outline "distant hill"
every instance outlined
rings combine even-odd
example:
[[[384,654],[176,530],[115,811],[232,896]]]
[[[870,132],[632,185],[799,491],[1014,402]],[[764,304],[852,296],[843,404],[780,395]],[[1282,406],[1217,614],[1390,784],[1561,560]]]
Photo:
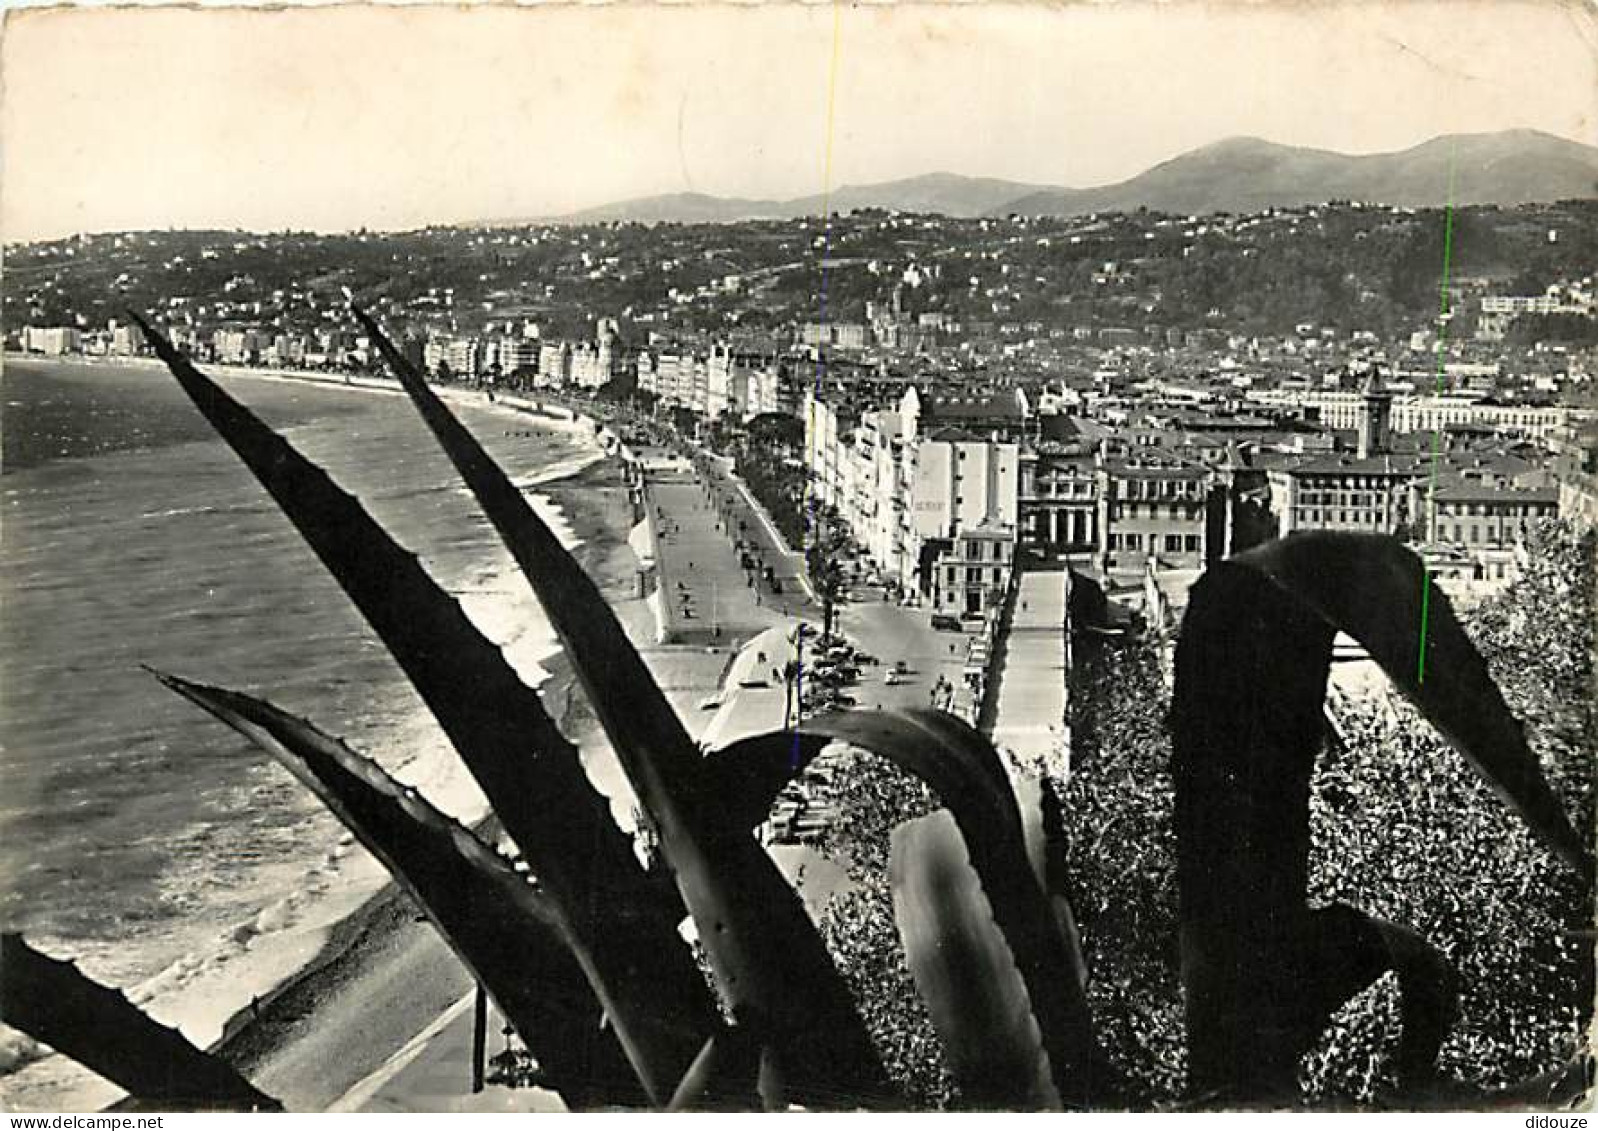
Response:
[[[560,222],[579,224],[608,222],[677,223],[728,223],[746,220],[780,218],[795,214],[785,202],[739,198],[723,198],[697,193],[674,193],[642,198],[599,206],[556,218]]]
[[[1361,156],[1280,145],[1254,138],[1229,139],[1184,154],[1118,184],[1086,189],[1050,189],[1008,201],[993,212],[1059,216],[1101,211],[1127,211],[1141,207],[1172,213],[1250,212],[1273,206],[1291,206],[1340,199],[1419,207],[1448,203],[1452,173],[1452,202],[1459,204],[1512,204],[1598,196],[1598,149],[1535,131],[1519,130],[1496,133],[1443,136],[1400,152]]]
[[[890,182],[839,187],[826,197],[819,194],[783,201],[717,197],[698,193],[665,194],[608,204],[553,218],[555,222],[579,224],[616,221],[631,222],[719,223],[766,219],[786,219],[821,214],[825,208],[837,214],[867,207],[962,217],[982,216],[1019,197],[1045,190],[1049,187],[991,178],[968,177],[946,173],[933,173]]]
[[[1129,211],[1140,207],[1175,213],[1242,212],[1343,199],[1417,207],[1447,203],[1452,165],[1454,203],[1512,204],[1598,196],[1598,149],[1530,129],[1494,133],[1449,135],[1399,152],[1359,156],[1281,145],[1256,138],[1232,138],[1193,150],[1116,184],[1080,189],[1039,186],[997,179],[936,173],[877,184],[843,186],[825,198],[819,194],[788,200],[757,200],[681,192],[613,203],[550,219],[566,223],[634,222],[724,223],[758,219],[782,219],[870,207],[960,217],[1010,214],[1067,216],[1100,211]]]
[[[1047,191],[1047,187],[997,179],[969,177],[947,173],[933,173],[907,179],[862,186],[845,186],[833,191],[828,199],[819,194],[789,202],[792,215],[819,215],[825,205],[838,214],[864,208],[880,208],[906,212],[933,213],[953,217],[973,217],[985,215],[1020,197],[1040,191]]]

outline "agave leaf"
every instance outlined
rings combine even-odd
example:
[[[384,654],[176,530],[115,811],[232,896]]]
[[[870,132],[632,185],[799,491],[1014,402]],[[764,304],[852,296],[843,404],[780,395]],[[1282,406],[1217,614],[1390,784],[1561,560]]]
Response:
[[[1059,799],[1047,782],[1037,777],[1023,776],[1014,785],[1029,860],[1040,887],[1054,912],[1078,982],[1085,986],[1088,979],[1088,969],[1069,896],[1065,858],[1064,814]]]
[[[649,986],[610,984],[595,974],[586,948],[558,907],[493,849],[343,742],[261,700],[155,672],[161,682],[252,741],[308,787],[382,863],[432,920],[444,939],[490,993],[523,1038],[556,1088],[573,1108],[598,1102],[642,1104],[648,1098],[639,1084],[657,1058],[674,1046],[677,1038],[648,1013]],[[601,1031],[602,1012],[614,1023]]]
[[[356,312],[503,538],[556,628],[615,751],[658,835],[685,902],[699,927],[701,942],[738,1025],[750,1028],[762,1048],[762,1079],[786,1079],[793,1101],[813,1107],[874,1101],[886,1095],[886,1080],[844,986],[794,892],[744,827],[728,830],[715,797],[702,794],[699,753],[595,587],[522,496],[369,317]]]
[[[721,1031],[710,1038],[679,1084],[668,1107],[668,1111],[701,1110],[750,1110],[759,1105],[761,1099],[756,1084],[759,1074],[760,1048],[747,1030],[733,1028]]]
[[[656,1008],[678,1025],[676,1054],[653,1068],[644,1082],[654,1102],[663,1103],[716,1024],[716,1014],[698,970],[675,930],[685,911],[675,893],[653,881],[640,869],[629,839],[610,818],[608,803],[589,782],[576,751],[501,654],[410,554],[395,543],[354,498],[197,369],[143,320],[138,320],[150,341],[191,399],[266,488],[389,649],[472,772],[502,824],[587,947],[600,976],[624,985],[639,977],[652,985]]]
[[[970,863],[960,831],[947,809],[899,824],[891,833],[889,872],[896,919],[917,991],[926,1003],[964,1105],[981,1108],[1042,1109],[1062,1106],[1026,987],[978,877]]]
[[[1573,830],[1566,810],[1548,784],[1537,758],[1529,749],[1521,723],[1513,715],[1445,595],[1431,580],[1422,562],[1396,539],[1384,536],[1322,532],[1290,535],[1232,559],[1239,565],[1259,571],[1317,613],[1327,623],[1359,641],[1392,680],[1467,759],[1549,848],[1569,865],[1591,878],[1593,865],[1590,849]]]
[[[920,709],[903,712],[878,710],[824,714],[806,722],[795,732],[772,732],[736,742],[707,756],[708,789],[727,797],[726,808],[743,818],[767,811],[785,773],[790,777],[835,740],[885,758],[925,781],[952,812],[1001,932],[1026,985],[1059,1096],[1067,1106],[1084,1107],[1118,1100],[1123,1088],[1096,1043],[1086,1002],[1080,953],[1033,872],[1014,792],[996,751],[983,735],[948,713]]]
[[[1380,944],[1382,965],[1396,972],[1400,985],[1401,1007],[1401,1043],[1398,1052],[1398,1075],[1402,1086],[1417,1087],[1436,1076],[1436,1055],[1458,1015],[1458,977],[1439,950],[1410,928],[1364,915],[1366,926]]]
[[[1172,763],[1191,1081],[1197,1091],[1249,1099],[1291,1094],[1299,1056],[1313,1043],[1330,1012],[1383,970],[1396,967],[1405,999],[1404,1071],[1419,1078],[1452,1014],[1447,972],[1398,927],[1362,925],[1307,910],[1309,782],[1324,729],[1324,704],[1334,630],[1353,635],[1563,857],[1580,861],[1582,854],[1516,723],[1441,594],[1426,578],[1418,560],[1393,539],[1358,535],[1293,535],[1211,567],[1192,589],[1177,650]],[[1429,607],[1426,677],[1418,679],[1422,603]]]
[[[375,342],[421,415],[495,527],[543,606],[602,726],[615,748],[649,748],[662,773],[683,781],[691,780],[698,760],[698,750],[598,588],[532,507],[521,491],[443,403],[414,365],[395,347],[369,315],[357,308],[354,314]]]
[[[257,1090],[228,1063],[195,1047],[177,1031],[158,1024],[135,1007],[121,993],[90,980],[70,963],[55,960],[34,950],[20,934],[0,934],[0,1020],[109,1079],[142,1104],[170,1110],[282,1110],[279,1102]]]

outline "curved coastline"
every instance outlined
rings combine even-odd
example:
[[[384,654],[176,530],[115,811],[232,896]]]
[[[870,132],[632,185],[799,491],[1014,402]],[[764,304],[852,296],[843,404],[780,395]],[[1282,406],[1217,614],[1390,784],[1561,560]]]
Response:
[[[211,1045],[232,1057],[267,1049],[273,1035],[282,1036],[285,1019],[299,1018],[308,996],[316,998],[334,976],[347,980],[353,967],[376,960],[409,941],[417,928],[434,943],[431,927],[416,922],[408,901],[385,876],[374,890],[365,883],[346,899],[368,892],[351,910],[333,909],[321,925],[302,928],[297,941],[301,953],[309,943],[313,952],[269,988],[247,1000],[220,1026],[221,1034]],[[547,406],[521,398],[489,398],[470,390],[444,389],[446,399],[498,417],[506,423],[581,434],[596,441],[591,460],[575,466],[570,460],[551,477],[523,481],[523,486],[551,500],[570,532],[574,551],[590,571],[600,577],[606,594],[621,599],[631,596],[633,568],[627,538],[631,524],[618,522],[592,494],[596,487],[620,485],[619,467],[605,455],[606,441],[597,422],[558,406]],[[214,376],[297,382],[308,386],[381,395],[404,395],[396,383],[364,378],[354,379],[296,372],[207,365]],[[539,688],[557,719],[570,727],[573,739],[585,739],[585,711],[574,710],[569,667],[557,645],[537,660],[546,675]],[[95,1077],[83,1088],[56,1091],[55,1098],[84,1110],[103,1105],[119,1092]],[[151,359],[50,358],[22,355],[30,364],[103,364],[161,368]],[[400,1043],[414,1034],[401,1032],[411,1021],[395,1019]],[[448,982],[447,969],[441,968],[440,987]],[[421,1016],[418,1030],[435,1018]],[[617,567],[618,552],[630,559]]]

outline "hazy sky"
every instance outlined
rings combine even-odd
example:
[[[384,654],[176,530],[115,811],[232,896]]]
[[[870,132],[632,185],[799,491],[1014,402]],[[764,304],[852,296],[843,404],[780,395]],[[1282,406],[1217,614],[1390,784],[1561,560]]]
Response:
[[[822,192],[827,178],[829,79],[833,74],[830,178],[833,187],[941,170],[1079,187],[1118,180],[1192,147],[1237,134],[1358,153],[1402,148],[1441,133],[1531,127],[1590,143],[1598,141],[1598,23],[1583,3],[1453,0],[1436,3],[1332,2],[912,6],[333,8],[268,11],[95,9],[10,12],[4,35],[0,230],[7,242],[129,227],[407,228],[435,221],[546,215],[633,196],[688,190],[724,195],[788,197]]]

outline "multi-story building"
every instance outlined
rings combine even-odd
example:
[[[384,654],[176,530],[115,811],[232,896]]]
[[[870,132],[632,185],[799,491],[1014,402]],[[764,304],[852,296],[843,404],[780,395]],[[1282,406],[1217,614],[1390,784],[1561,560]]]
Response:
[[[1524,314],[1541,315],[1566,314],[1591,314],[1593,310],[1592,297],[1569,294],[1561,293],[1559,288],[1553,287],[1546,294],[1526,296],[1488,295],[1481,298],[1481,310],[1483,314],[1516,316]]]
[[[562,387],[570,383],[572,368],[572,353],[570,344],[562,341],[543,341],[539,349],[538,371],[534,386],[542,388]]]
[[[1213,470],[1155,450],[1120,456],[1101,456],[1096,464],[1099,550],[1101,561],[1113,569],[1143,568],[1151,562],[1165,568],[1201,568],[1208,559],[1211,539],[1211,498],[1216,479]]]
[[[482,371],[483,353],[480,340],[470,336],[450,338],[446,345],[444,358],[454,376],[472,378],[478,376]]]
[[[1422,456],[1385,453],[1364,458],[1347,454],[1312,457],[1269,470],[1268,475],[1281,535],[1304,529],[1335,530],[1404,535],[1412,534],[1415,517],[1412,484],[1427,473],[1427,462]]]
[[[840,507],[843,497],[843,448],[859,420],[859,413],[850,407],[816,395],[815,390],[807,389],[803,400],[803,419],[805,427],[805,463],[810,478],[813,496],[822,506]]]
[[[1002,606],[1010,582],[1017,536],[1013,526],[995,524],[976,526],[961,530],[937,558],[932,570],[931,600],[935,610],[963,616],[980,615]]]
[[[1022,546],[1047,559],[1076,554],[1090,554],[1098,548],[1098,484],[1093,455],[1084,445],[1041,444],[1024,446],[1019,454],[1018,517]]]
[[[768,362],[748,369],[744,372],[745,390],[743,399],[745,419],[768,413],[782,412],[780,371],[776,364]]]
[[[615,375],[618,360],[613,341],[608,337],[598,341],[578,343],[570,348],[569,359],[569,381],[580,388],[597,389],[611,381]]]
[[[227,364],[255,364],[260,362],[273,343],[267,335],[256,331],[233,328],[221,328],[212,333],[212,358],[217,362]]]
[[[111,327],[110,353],[121,355],[137,355],[145,352],[146,344],[142,331],[134,324],[119,324]]]
[[[1556,466],[1559,488],[1559,515],[1589,528],[1598,528],[1598,421],[1574,422],[1555,437]]]
[[[445,361],[448,351],[447,339],[434,335],[429,335],[425,341],[423,348],[423,361],[425,369],[430,373],[437,373],[441,364]]]
[[[58,356],[70,353],[80,352],[82,348],[82,333],[75,327],[41,327],[27,326],[23,333],[23,347],[26,351],[53,356]]]
[[[922,400],[913,386],[903,393],[897,409],[862,412],[808,392],[804,404],[806,462],[817,501],[836,510],[881,573],[894,584],[924,593],[940,611],[981,613],[989,607],[994,592],[1002,593],[1007,583],[1001,578],[995,589],[991,570],[1012,568],[1016,538],[1020,461],[1018,443],[922,419]],[[983,584],[949,586],[945,559],[973,569],[962,540],[968,531],[978,531],[977,540],[983,542]],[[986,546],[997,538],[1009,547],[997,556]]]
[[[284,367],[297,367],[303,364],[306,351],[304,338],[298,335],[278,334],[273,337],[272,342],[266,353],[266,359],[270,365]]]
[[[865,323],[843,322],[810,322],[803,325],[800,331],[800,340],[803,344],[814,347],[829,347],[848,350],[864,350],[870,341],[870,329]]]
[[[498,360],[501,372],[508,377],[534,374],[538,368],[540,344],[536,339],[521,337],[500,339]]]
[[[665,403],[703,413],[708,395],[708,375],[705,371],[705,360],[691,349],[678,347],[661,351],[654,358],[654,392]]]
[[[953,427],[935,427],[930,433],[914,436],[915,475],[910,503],[917,529],[924,538],[954,538],[958,531],[978,526],[1000,524],[1016,530],[1019,495],[1019,448],[1015,442],[996,441]]]
[[[1389,425],[1395,433],[1439,432],[1456,425],[1473,426],[1508,435],[1544,439],[1563,427],[1571,416],[1570,408],[1556,405],[1502,404],[1489,400],[1480,392],[1456,392],[1430,395],[1393,395]],[[1259,390],[1250,395],[1259,403],[1283,409],[1311,409],[1323,427],[1345,430],[1358,428],[1366,408],[1364,394],[1349,390]]]
[[[1428,546],[1446,546],[1463,553],[1475,564],[1475,578],[1494,581],[1512,580],[1518,574],[1514,550],[1533,523],[1559,515],[1560,492],[1556,486],[1520,487],[1507,482],[1455,476],[1427,491],[1425,511],[1425,540]]]
[[[742,402],[747,390],[747,382],[737,380],[741,373],[735,374],[736,362],[731,346],[716,341],[705,361],[705,401],[702,411],[711,420],[727,415],[742,419]]]

